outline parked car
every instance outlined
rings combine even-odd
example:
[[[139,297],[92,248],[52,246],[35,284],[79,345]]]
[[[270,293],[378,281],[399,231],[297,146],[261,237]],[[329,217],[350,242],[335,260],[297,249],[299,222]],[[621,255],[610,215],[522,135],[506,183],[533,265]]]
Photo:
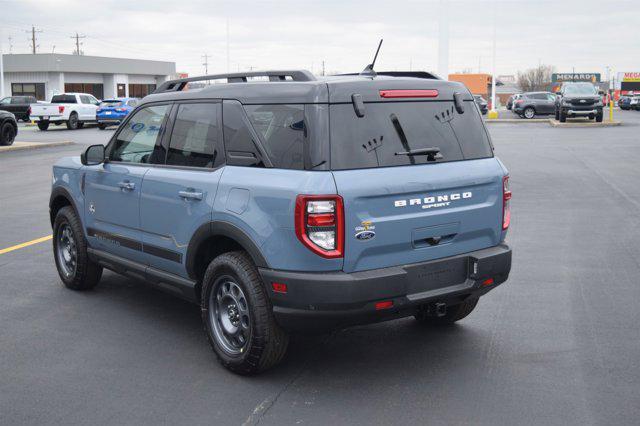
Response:
[[[72,290],[89,290],[99,283],[103,268],[141,279],[200,305],[206,336],[223,366],[235,372],[251,375],[277,364],[286,352],[289,332],[335,328],[412,316],[422,324],[439,325],[456,323],[474,310],[480,297],[507,280],[511,265],[511,250],[504,242],[511,219],[508,171],[495,155],[485,126],[469,91],[461,84],[432,77],[412,78],[372,72],[370,66],[362,74],[319,79],[305,70],[238,73],[198,77],[202,80],[226,79],[236,84],[215,84],[197,91],[183,90],[192,78],[165,82],[127,117],[106,145],[89,146],[80,157],[63,158],[54,165],[50,208],[54,257],[61,281]],[[253,77],[270,77],[267,81],[246,82]]]
[[[0,110],[0,145],[5,146],[12,145],[18,132],[17,121],[15,117],[12,113],[6,111]]]
[[[16,119],[19,120],[28,121],[30,113],[30,105],[37,102],[36,98],[32,96],[13,96],[9,97],[6,97],[0,100],[0,110],[7,111],[13,113]]]
[[[486,115],[488,111],[488,104],[486,100],[480,95],[473,95],[474,99],[475,102],[479,109],[482,114],[482,115]]]
[[[628,103],[629,108],[627,109],[640,110],[640,94],[638,94],[630,96],[629,105]]]
[[[553,93],[547,92],[527,92],[520,95],[518,99],[514,103],[512,111],[522,117],[527,119],[531,119],[538,115],[550,115],[555,113],[555,103],[556,97]]]
[[[40,130],[46,131],[51,123],[58,125],[66,124],[67,128],[71,130],[82,128],[85,123],[92,123],[96,122],[96,111],[100,102],[93,95],[81,93],[66,93],[53,96],[50,103],[36,103],[31,105],[30,119],[36,122]]]
[[[515,95],[511,95],[507,103],[507,108],[510,110],[514,109],[513,108],[513,106],[518,99],[520,99],[521,95],[522,94],[513,94]]]
[[[596,88],[592,83],[584,82],[565,82],[562,85],[557,98],[555,112],[555,118],[561,122],[565,122],[567,117],[587,117],[590,119],[594,119],[598,122],[602,122],[603,118],[603,107],[602,100]]]
[[[631,101],[634,95],[622,95],[618,101],[618,107],[622,110],[627,110],[631,109]]]
[[[99,130],[104,130],[109,125],[115,125],[120,124],[135,107],[139,103],[139,98],[119,98],[113,99],[103,100],[96,111],[96,116]]]

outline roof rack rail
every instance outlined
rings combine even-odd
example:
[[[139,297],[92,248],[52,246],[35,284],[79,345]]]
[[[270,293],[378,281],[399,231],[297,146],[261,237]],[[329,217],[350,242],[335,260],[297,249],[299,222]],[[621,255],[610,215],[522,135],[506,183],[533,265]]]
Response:
[[[409,77],[427,79],[440,79],[440,77],[435,74],[429,72],[423,71],[376,71],[377,75],[397,77]],[[339,76],[358,76],[362,73],[347,73],[345,74],[336,74]]]
[[[269,77],[269,81],[286,81],[288,76],[294,81],[312,81],[316,80],[315,76],[310,72],[306,70],[284,70],[280,71],[255,71],[208,75],[172,80],[164,82],[156,89],[154,93],[158,93],[178,91],[182,91],[189,82],[204,81],[222,79],[227,79],[227,83],[236,83],[247,82],[249,77]]]

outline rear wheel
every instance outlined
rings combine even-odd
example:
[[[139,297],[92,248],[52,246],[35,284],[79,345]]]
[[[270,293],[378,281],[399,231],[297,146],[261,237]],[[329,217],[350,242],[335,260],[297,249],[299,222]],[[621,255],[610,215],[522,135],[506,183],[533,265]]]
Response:
[[[42,131],[46,131],[49,127],[50,124],[49,121],[38,121],[37,124],[38,128]]]
[[[526,119],[531,119],[535,117],[535,111],[532,107],[528,107],[524,110],[523,114]]]
[[[61,280],[66,287],[75,290],[87,290],[96,286],[100,280],[102,273],[102,267],[88,258],[87,245],[80,221],[72,207],[68,206],[59,210],[54,221],[53,234],[53,246],[55,263]]]
[[[205,332],[212,347],[222,365],[233,372],[241,374],[255,374],[268,369],[280,362],[285,355],[289,340],[288,336],[275,321],[271,304],[261,279],[253,262],[245,252],[229,252],[219,256],[210,263],[203,279],[201,296],[202,318]]]
[[[105,130],[106,128],[106,124],[102,123],[98,123],[98,128],[101,130]]]
[[[66,124],[67,129],[71,130],[75,130],[78,129],[79,122],[77,113],[73,112],[70,116]]]
[[[603,111],[599,111],[595,116],[596,122],[602,122],[603,120]]]
[[[447,325],[452,324],[468,316],[476,307],[479,299],[476,297],[470,297],[461,303],[456,305],[448,306],[445,316],[438,316],[428,315],[426,311],[419,312],[415,317],[418,322],[430,325]]]
[[[82,129],[84,127],[85,123],[83,122],[78,122],[78,126],[77,127],[78,129]]]
[[[555,120],[557,120],[557,122],[560,118],[560,114],[558,109],[556,109],[555,112]]]
[[[15,139],[16,134],[16,130],[11,122],[5,122],[0,128],[0,145],[7,146],[12,145]]]
[[[565,113],[561,110],[559,114],[559,121],[562,122],[566,122],[566,118],[567,118]]]

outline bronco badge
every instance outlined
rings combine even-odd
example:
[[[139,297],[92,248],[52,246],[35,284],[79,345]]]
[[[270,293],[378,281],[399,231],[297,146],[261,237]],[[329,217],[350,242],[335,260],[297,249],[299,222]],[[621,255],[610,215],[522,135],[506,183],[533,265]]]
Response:
[[[369,240],[375,238],[375,227],[371,221],[363,221],[360,226],[355,227],[355,238],[361,240]]]

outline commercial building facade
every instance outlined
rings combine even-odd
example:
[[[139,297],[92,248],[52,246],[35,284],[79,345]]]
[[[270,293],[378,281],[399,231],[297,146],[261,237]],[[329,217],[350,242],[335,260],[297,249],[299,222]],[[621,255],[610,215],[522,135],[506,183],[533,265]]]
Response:
[[[154,91],[158,85],[174,77],[176,72],[175,63],[171,62],[75,55],[55,54],[3,54],[4,68],[4,96],[34,96],[39,100],[50,100],[54,94],[69,92],[80,92],[89,93],[100,99],[119,97],[143,97]]]

